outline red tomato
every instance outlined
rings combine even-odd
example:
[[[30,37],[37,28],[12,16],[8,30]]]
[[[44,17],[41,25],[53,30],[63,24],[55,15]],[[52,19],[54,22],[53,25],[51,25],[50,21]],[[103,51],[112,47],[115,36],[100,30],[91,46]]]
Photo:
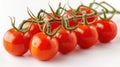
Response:
[[[24,34],[24,35],[27,39],[28,45],[30,41],[30,40],[34,34],[39,33],[37,32],[41,32],[40,31],[39,27],[37,23],[33,23],[33,25],[31,22],[28,22],[24,24],[23,27],[24,28],[28,27],[32,24],[32,25],[29,31]],[[32,18],[27,19],[30,20],[32,20]]]
[[[80,25],[75,31],[77,38],[77,42],[80,48],[86,49],[91,47],[97,43],[98,39],[98,34],[96,29],[95,26],[91,25]]]
[[[106,43],[114,39],[117,34],[117,27],[115,23],[111,20],[98,20],[95,24],[96,27],[99,35],[99,41],[103,43]]]
[[[54,21],[50,22],[51,27],[51,31],[52,31],[56,28],[61,25],[61,21]],[[55,18],[60,19],[62,17],[54,15],[53,13],[48,13]],[[44,19],[45,20],[50,20],[51,18],[51,17],[47,15]]]
[[[57,54],[58,50],[58,42],[56,38],[52,37],[49,36],[41,32],[36,34],[32,37],[32,38],[30,42],[30,49],[32,56],[40,60],[49,60],[55,56]]]
[[[3,40],[4,46],[8,53],[9,53],[16,56],[20,56],[26,53],[28,49],[28,44],[26,42],[26,38],[24,37],[24,33],[19,32],[12,28],[13,29],[9,29],[5,34],[3,38]]]
[[[70,17],[73,15],[69,14],[75,12],[75,14],[76,17],[83,15],[80,13],[78,13],[71,9],[67,11],[71,13],[69,13],[65,12],[65,16],[68,18],[72,18]],[[94,13],[92,12],[94,11],[86,7],[80,7],[79,11],[80,9],[80,12],[86,12],[87,15],[90,14]],[[69,21],[70,26],[74,26],[78,24],[77,23],[82,21],[82,18],[76,18],[78,19],[69,20]],[[87,21],[89,22],[93,22],[93,21],[98,19],[98,16],[96,15],[92,15],[94,16],[87,17]]]
[[[80,11],[84,11],[88,14],[92,14],[93,12],[94,11],[90,9],[85,7],[81,7],[80,10]],[[93,21],[98,19],[98,16],[96,15],[92,15],[94,16],[87,17],[87,21],[89,22],[93,22]]]
[[[81,22],[81,18],[76,18],[78,19],[74,18],[76,19],[69,20],[69,26],[72,27],[77,25],[79,21],[80,22]],[[71,18],[72,16],[72,15],[66,12],[65,13],[64,15],[68,18]],[[71,9],[69,10],[68,11],[68,12],[73,13],[75,11]],[[75,14],[76,17],[81,15],[79,14]]]
[[[75,33],[73,31],[69,31],[64,29],[62,30],[58,33],[57,33],[55,37],[58,39],[59,45],[59,52],[63,53],[61,54],[66,54],[74,50],[77,45],[77,39]]]

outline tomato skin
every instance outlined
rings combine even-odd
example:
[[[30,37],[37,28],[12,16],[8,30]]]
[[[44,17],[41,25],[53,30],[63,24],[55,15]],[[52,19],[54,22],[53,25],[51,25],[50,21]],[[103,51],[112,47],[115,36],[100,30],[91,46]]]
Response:
[[[30,40],[33,36],[34,35],[39,32],[41,32],[37,23],[33,23],[33,25],[31,22],[27,22],[23,25],[23,29],[24,28],[28,27],[32,24],[32,25],[29,31],[24,34],[24,35],[27,39],[27,43],[29,44]],[[34,20],[31,18],[27,19],[30,20]],[[29,45],[28,46],[29,48]]]
[[[37,24],[35,23],[33,24],[32,24],[31,29],[27,32],[24,34],[26,38],[29,38],[27,39],[29,43],[30,41],[30,40],[34,34],[37,34],[35,33],[41,32]],[[27,27],[31,25],[30,21],[29,23],[28,21],[24,26],[25,27]]]
[[[3,41],[4,47],[8,53],[9,53],[16,56],[22,56],[24,54],[28,51],[28,44],[26,42],[26,38],[24,37],[24,33],[19,32],[12,28],[13,29],[9,29],[5,34],[3,38]]]
[[[84,11],[88,14],[92,14],[93,12],[94,11],[90,9],[85,7],[81,7],[80,10],[80,11]],[[87,17],[87,21],[89,22],[93,22],[93,21],[98,19],[98,16],[96,15],[92,15],[94,16]]]
[[[79,23],[77,22],[82,22],[84,20],[82,18],[79,18],[75,19],[69,20],[69,23],[71,27],[74,26],[75,26]],[[94,11],[86,7],[80,7],[79,11],[80,10],[82,12],[86,12],[87,15],[90,14],[94,13],[92,12]],[[89,22],[93,22],[93,21],[98,19],[98,16],[96,15],[91,16],[87,17],[87,21]],[[72,15],[66,12],[65,13],[64,15],[68,18],[71,18],[72,16]],[[82,16],[82,14],[78,13],[76,13],[75,16],[77,17],[78,16]],[[69,10],[68,11],[68,12],[73,13],[75,11],[71,9]]]
[[[24,34],[27,35],[31,37],[35,34],[39,32],[40,32],[40,31],[39,27],[37,23],[26,22],[23,26],[23,28],[29,27],[32,23],[32,25],[29,31]],[[27,19],[30,20],[34,20],[31,18]]]
[[[49,36],[41,32],[36,34],[32,37],[32,38],[30,42],[30,51],[33,57],[37,58],[37,59],[46,61],[51,59],[57,54],[58,50],[58,42],[56,38],[52,37]]]
[[[117,27],[115,23],[111,20],[98,20],[95,24],[97,30],[99,35],[99,41],[103,43],[105,43],[109,42],[114,39],[117,34]]]
[[[77,42],[80,48],[85,49],[89,48],[95,45],[98,41],[98,34],[96,29],[95,26],[91,25],[80,25],[75,31],[77,38]]]
[[[82,18],[76,18],[78,19],[75,18],[70,20],[69,21],[69,26],[72,27],[77,25],[79,21],[80,23],[82,20]],[[71,18],[72,16],[72,15],[68,13],[68,12],[73,13],[75,11],[71,9],[69,10],[67,10],[69,11],[64,13],[64,16],[68,17],[66,18]],[[82,14],[77,14],[75,15],[76,17],[81,15]]]
[[[55,37],[58,39],[59,45],[59,52],[63,54],[65,54],[69,53],[74,50],[77,45],[77,39],[75,33],[72,31],[70,31],[63,29],[58,33],[57,33]]]
[[[32,36],[37,33],[41,31],[40,30],[39,27],[37,23],[33,23],[29,31],[25,33],[28,34],[31,36]],[[24,24],[23,28],[29,27],[31,24],[32,23],[28,22]]]
[[[61,21],[53,21],[51,22],[50,23],[51,27],[51,31],[52,31],[57,28],[57,27],[61,25]],[[62,16],[57,16],[52,13],[49,13],[50,15],[57,19],[60,19],[61,17]],[[51,20],[51,17],[47,15],[44,19],[45,20]]]

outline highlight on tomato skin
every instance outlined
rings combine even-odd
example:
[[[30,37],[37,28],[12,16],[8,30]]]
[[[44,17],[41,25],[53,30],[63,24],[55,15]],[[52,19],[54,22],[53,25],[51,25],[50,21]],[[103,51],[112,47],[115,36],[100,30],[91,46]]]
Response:
[[[19,25],[18,29],[15,25],[15,20],[14,16],[12,19],[10,16],[11,22],[11,24],[13,28],[9,29],[4,35],[3,40],[3,44],[6,51],[10,54],[16,56],[23,56],[29,49],[31,54],[34,58],[35,58],[39,60],[46,61],[50,60],[55,57],[58,52],[65,55],[75,50],[76,46],[79,46],[80,49],[88,49],[94,46],[99,42],[103,43],[107,43],[113,40],[116,36],[118,32],[118,29],[116,24],[111,19],[113,18],[114,14],[119,14],[120,12],[120,11],[117,11],[116,9],[106,2],[103,2],[105,1],[99,3],[94,1],[89,4],[89,6],[84,6],[86,5],[81,4],[76,8],[78,9],[66,9],[65,6],[62,7],[60,2],[58,8],[56,11],[49,5],[51,12],[49,13],[42,9],[39,11],[37,16],[34,15],[28,7],[27,11],[29,16],[31,17],[26,20],[22,20],[24,21]],[[102,11],[97,10],[98,7],[94,9],[94,7],[92,10],[92,8],[94,4],[96,4],[101,7]],[[105,7],[107,6],[113,9],[113,11],[108,11],[110,10]],[[106,15],[111,14],[110,18]]]
[[[51,59],[57,54],[58,50],[59,47],[57,46],[59,45],[57,39],[53,37],[51,37],[47,35],[42,32],[40,33],[38,33],[33,36],[30,42],[30,51],[33,57],[38,58],[36,59],[46,61]]]
[[[98,20],[95,24],[97,30],[99,35],[99,41],[103,43],[107,43],[111,41],[116,37],[117,33],[117,26],[114,21],[110,20]]]
[[[67,54],[71,52],[76,48],[77,44],[77,39],[75,33],[72,31],[70,31],[63,29],[62,30],[55,35],[55,36],[57,39],[59,43],[59,52],[63,54]]]
[[[39,32],[41,32],[41,29],[40,31],[39,27],[37,23],[26,22],[23,26],[23,28],[27,28],[28,27],[32,24],[32,25],[29,31],[25,32],[24,35],[27,39],[28,44],[29,44],[30,40],[32,37],[34,35]],[[28,18],[28,20],[34,20],[32,18]]]
[[[96,29],[94,25],[80,25],[75,31],[77,38],[77,42],[79,47],[83,49],[87,49],[92,47],[93,46],[97,44],[98,40],[98,34]]]
[[[28,48],[29,44],[27,44],[26,39],[24,36],[24,33],[16,31],[16,30],[12,28],[13,29],[9,29],[4,35],[3,40],[4,47],[7,52],[12,55],[17,56],[21,56],[25,54],[28,50]]]

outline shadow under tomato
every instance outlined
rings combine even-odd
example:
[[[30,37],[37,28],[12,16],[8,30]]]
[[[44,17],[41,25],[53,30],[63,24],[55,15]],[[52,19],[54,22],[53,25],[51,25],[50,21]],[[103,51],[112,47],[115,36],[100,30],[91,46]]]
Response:
[[[23,55],[23,57],[32,57],[32,56],[29,50],[28,52]]]

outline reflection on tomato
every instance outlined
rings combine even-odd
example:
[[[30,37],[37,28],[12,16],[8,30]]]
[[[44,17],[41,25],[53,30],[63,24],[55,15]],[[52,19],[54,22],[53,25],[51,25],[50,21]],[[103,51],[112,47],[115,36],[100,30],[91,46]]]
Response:
[[[55,56],[57,54],[58,50],[58,42],[56,38],[52,37],[49,36],[41,32],[36,34],[35,34],[32,38],[30,42],[30,51],[33,57],[34,57],[40,60],[49,60]]]
[[[96,29],[95,26],[91,25],[80,25],[75,31],[77,38],[77,42],[80,48],[86,49],[91,47],[95,45],[98,41],[98,34]]]
[[[95,24],[96,27],[99,35],[99,40],[100,42],[105,43],[109,42],[114,39],[117,34],[117,27],[115,23],[111,20],[98,20]]]
[[[24,33],[16,31],[16,30],[12,28],[13,29],[9,29],[5,34],[3,38],[3,40],[4,46],[8,53],[9,53],[16,56],[21,56],[26,53],[28,49],[28,45],[26,41],[27,40],[24,36]]]
[[[34,35],[39,32],[41,32],[37,23],[26,22],[23,26],[23,28],[27,28],[28,27],[32,24],[32,25],[29,31],[27,31],[24,35],[27,39],[27,43],[29,44],[30,40],[33,36]],[[31,18],[27,19],[30,20],[34,20]],[[27,46],[29,47],[29,45]]]
[[[59,52],[63,53],[61,54],[66,54],[74,50],[77,45],[77,39],[75,33],[72,31],[70,31],[63,29],[58,33],[57,33],[55,37],[58,39],[59,45]]]

